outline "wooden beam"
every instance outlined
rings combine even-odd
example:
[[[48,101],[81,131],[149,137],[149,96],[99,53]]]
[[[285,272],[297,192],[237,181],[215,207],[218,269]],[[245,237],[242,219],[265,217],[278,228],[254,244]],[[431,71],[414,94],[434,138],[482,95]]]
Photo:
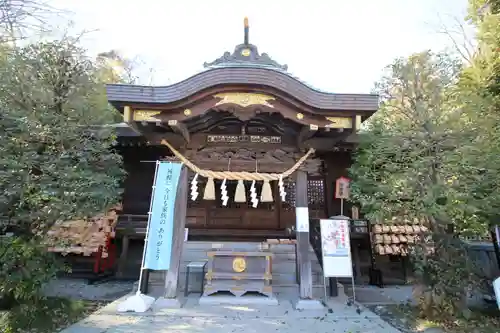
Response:
[[[348,137],[352,134],[352,130],[344,130],[343,132],[334,137],[326,138],[311,138],[303,142],[303,147],[308,148],[313,148],[319,151],[331,151],[338,147],[340,143],[346,142],[350,144],[352,143],[346,141]]]
[[[133,119],[133,111],[131,107],[129,106],[125,106],[124,109],[124,122],[128,125],[129,125],[131,129],[135,132],[140,135],[144,135],[143,134],[140,130],[137,124]]]
[[[173,299],[177,296],[178,282],[183,245],[184,245],[184,234],[186,219],[188,197],[188,171],[186,167],[183,167],[180,174],[176,195],[174,214],[173,241],[170,268],[167,272],[165,279],[165,298]]]
[[[307,173],[301,171],[297,171],[296,180],[296,208],[297,230],[296,234],[297,236],[297,264],[299,273],[300,295],[300,299],[312,299],[312,274],[311,259],[309,255],[309,219],[308,206],[307,187],[308,183],[307,178]],[[307,224],[307,231],[302,231],[298,228],[302,224]]]
[[[309,139],[317,132],[319,126],[310,124],[310,125],[302,127],[297,138],[297,146],[300,147],[303,145],[303,142]]]
[[[182,136],[186,142],[187,143],[191,142],[190,141],[190,134],[185,124],[177,120],[168,120],[168,126],[170,126],[174,131]]]
[[[361,115],[356,115],[355,117],[354,124],[354,128],[355,132],[359,131],[361,127],[362,122],[362,118]]]

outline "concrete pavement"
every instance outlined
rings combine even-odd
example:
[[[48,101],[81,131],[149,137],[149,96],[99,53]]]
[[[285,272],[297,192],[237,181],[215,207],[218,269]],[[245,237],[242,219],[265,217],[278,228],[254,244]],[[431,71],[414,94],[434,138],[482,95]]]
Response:
[[[132,313],[120,314],[116,313],[116,305],[120,300],[112,303],[78,323],[62,331],[62,333],[177,333],[211,332],[222,333],[257,333],[278,332],[297,333],[301,332],[332,333],[400,333],[400,331],[392,327],[371,311],[361,307],[361,314],[356,313],[356,307],[347,306],[345,300],[329,301],[324,310],[308,310],[300,311],[293,308],[291,299],[277,294],[279,301],[279,306],[263,305],[247,305],[243,306],[231,305],[202,305],[198,304],[199,295],[192,295],[183,301],[183,308],[177,309],[159,310],[140,315]]]

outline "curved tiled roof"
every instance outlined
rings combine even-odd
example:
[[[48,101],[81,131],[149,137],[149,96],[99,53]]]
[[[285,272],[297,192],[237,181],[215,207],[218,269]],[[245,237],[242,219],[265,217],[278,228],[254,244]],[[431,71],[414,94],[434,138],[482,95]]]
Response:
[[[211,62],[204,64],[205,70],[182,81],[171,85],[154,87],[150,86],[124,85],[107,85],[107,92],[109,102],[121,102],[167,104],[182,100],[204,90],[218,86],[243,85],[272,88],[288,94],[297,100],[313,108],[327,110],[351,110],[373,112],[378,109],[378,96],[367,94],[340,94],[330,93],[314,88],[290,74],[287,65],[281,64],[274,60],[266,53],[259,53],[257,46],[249,43],[249,30],[248,19],[244,18],[244,40],[242,44],[237,45],[232,53],[226,52],[220,57]]]
[[[338,94],[324,92],[313,88],[284,71],[275,67],[259,65],[228,64],[224,65],[218,64],[184,80],[168,86],[147,86],[112,84],[107,86],[107,93],[109,102],[126,102],[145,103],[166,104],[176,102],[193,95],[203,90],[217,86],[242,84],[267,87],[277,89],[314,108],[328,110],[343,110],[376,111],[378,107],[378,96],[369,94]]]

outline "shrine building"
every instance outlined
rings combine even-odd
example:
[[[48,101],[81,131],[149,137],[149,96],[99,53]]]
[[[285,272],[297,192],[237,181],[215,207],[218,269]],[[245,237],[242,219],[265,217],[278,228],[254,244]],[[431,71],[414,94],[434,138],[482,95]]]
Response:
[[[127,175],[124,184],[122,207],[116,227],[116,235],[119,246],[117,276],[133,278],[138,276],[148,217],[156,160],[189,161],[187,182],[178,185],[188,187],[187,209],[185,223],[189,235],[182,254],[180,273],[184,273],[190,261],[207,259],[207,253],[215,247],[246,249],[250,252],[258,252],[262,243],[284,245],[273,253],[271,269],[273,287],[301,287],[301,297],[311,297],[311,290],[322,284],[321,269],[314,247],[314,221],[342,214],[353,218],[352,204],[335,198],[335,181],[342,176],[347,177],[360,125],[377,111],[379,103],[377,94],[339,94],[319,90],[289,73],[287,65],[279,63],[250,43],[248,21],[245,20],[243,42],[213,61],[204,63],[204,70],[177,83],[167,86],[145,86],[122,84],[107,85],[107,99],[123,116],[123,123],[118,126],[118,150],[122,154]],[[351,238],[357,275],[363,275],[372,255],[366,230],[352,229]],[[251,179],[219,179],[213,172],[242,172],[266,175],[255,181]],[[298,207],[307,207],[311,223],[307,231],[296,229],[296,212]],[[149,277],[150,287],[163,284],[152,272]],[[194,176],[195,180],[195,197],[192,187]]]

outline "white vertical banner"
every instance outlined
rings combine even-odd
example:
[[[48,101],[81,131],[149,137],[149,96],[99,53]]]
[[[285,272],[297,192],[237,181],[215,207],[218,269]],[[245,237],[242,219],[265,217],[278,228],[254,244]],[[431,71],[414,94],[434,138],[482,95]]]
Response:
[[[353,275],[349,228],[349,219],[323,219],[320,220],[321,234],[321,242],[323,258],[323,271],[325,277],[352,277]]]
[[[308,207],[296,207],[296,232],[309,232],[309,216]]]

